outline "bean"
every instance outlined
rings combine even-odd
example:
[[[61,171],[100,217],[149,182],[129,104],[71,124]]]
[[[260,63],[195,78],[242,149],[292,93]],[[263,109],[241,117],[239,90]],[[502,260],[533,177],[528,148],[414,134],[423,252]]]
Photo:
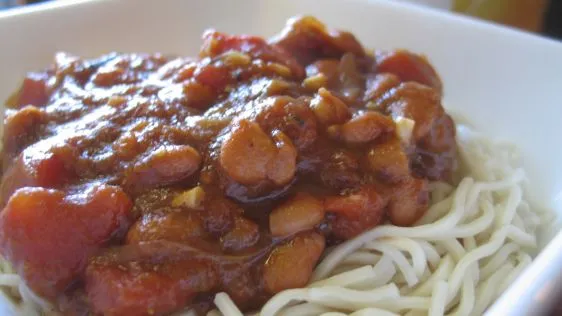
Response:
[[[408,157],[402,147],[402,145],[397,138],[391,138],[391,139],[373,146],[367,153],[367,159],[370,168],[378,177],[384,181],[394,183],[399,181],[409,176],[410,174],[409,161]]]
[[[342,140],[347,143],[355,144],[362,143],[366,143],[374,140],[382,134],[394,131],[394,122],[388,117],[375,111],[367,111],[357,116],[342,125],[336,126],[332,126],[328,131],[331,137]]]
[[[388,205],[388,215],[391,222],[396,225],[401,226],[410,226],[413,224],[424,214],[428,207],[429,201],[429,192],[427,180],[411,177],[397,185],[394,190],[394,193]]]
[[[180,242],[203,236],[205,232],[203,220],[196,214],[192,212],[184,213],[169,212],[171,213],[161,214],[151,213],[145,214],[132,226],[127,235],[127,243],[132,244],[154,240],[164,240]]]
[[[265,290],[271,294],[274,294],[286,289],[304,287],[308,282],[311,274],[325,247],[325,240],[323,236],[315,232],[305,232],[294,237],[291,241],[279,246],[272,251],[264,265],[263,274],[263,279]]]
[[[234,225],[233,229],[222,237],[221,240],[222,248],[228,251],[239,251],[252,246],[256,244],[260,237],[258,228],[257,224],[246,218],[240,216],[236,216],[234,220]]]
[[[325,125],[341,124],[350,119],[351,115],[350,111],[348,107],[345,103],[335,96],[329,91],[323,88],[319,88],[317,96],[311,101],[310,105],[319,121]]]
[[[365,53],[362,46],[354,36],[350,33],[327,29],[325,25],[314,17],[308,16],[302,16],[289,21],[280,36],[273,38],[272,41],[275,45],[280,46],[293,54],[302,65],[308,65],[313,61],[322,58],[340,58],[344,53],[349,52],[359,56],[364,56]]]
[[[392,88],[398,86],[400,83],[400,79],[396,75],[388,73],[379,73],[374,76],[370,76],[367,78],[365,95],[364,100],[367,101],[371,100],[374,101],[381,97],[388,91]]]
[[[398,87],[392,89],[385,95],[386,101],[386,109],[395,121],[399,117],[411,118],[415,123],[412,134],[414,142],[417,142],[428,134],[435,121],[443,114],[444,110],[440,103],[440,96],[437,91],[429,87],[413,82],[401,83]]]
[[[338,196],[331,196],[326,198],[324,205],[326,211],[338,214],[353,219],[360,219],[366,212],[381,212],[385,204],[385,200],[377,191],[374,187],[364,186],[358,191],[348,195]]]
[[[276,208],[271,213],[269,217],[269,223],[271,232],[273,236],[284,236],[311,229],[322,221],[324,217],[324,207],[322,201],[307,193],[297,193],[297,195]]]
[[[16,155],[32,141],[37,138],[36,133],[41,125],[47,121],[47,115],[44,110],[32,105],[28,105],[16,111],[7,111],[7,114],[4,125],[4,133],[3,137],[4,143],[4,154],[11,156]]]
[[[326,211],[331,212],[336,216],[330,217],[329,222],[332,234],[336,239],[347,240],[352,238],[369,229],[373,228],[383,220],[385,212],[385,207],[387,203],[387,197],[378,193],[374,187],[368,186],[364,186],[359,191],[345,196],[329,197],[325,200]]]
[[[317,120],[313,110],[311,110],[308,103],[302,99],[295,99],[285,96],[277,96],[265,99],[260,105],[264,109],[256,116],[256,121],[265,131],[272,132],[276,130],[281,131],[289,137],[297,149],[302,150],[313,144],[317,137]]]
[[[238,125],[221,146],[219,159],[221,166],[230,177],[236,181],[248,185],[255,184],[267,178],[267,165],[275,158],[277,149],[272,141],[257,123],[252,122],[245,120],[241,120]]]
[[[184,179],[195,173],[199,168],[201,161],[201,156],[194,148],[188,145],[162,145],[143,159],[136,163],[132,169],[127,173],[123,182],[124,186],[136,192],[144,190],[148,188],[157,187],[162,185],[171,184]]]
[[[238,126],[230,135],[221,147],[219,159],[222,167],[229,176],[236,181],[242,184],[249,185],[256,184],[267,179],[278,185],[283,185],[289,182],[294,176],[296,169],[296,160],[297,152],[290,139],[283,133],[276,130],[273,134],[274,144],[270,137],[265,133],[257,123],[252,122],[245,120],[241,120]]]
[[[279,131],[275,131],[273,137],[276,141],[277,153],[274,159],[269,162],[267,168],[268,170],[267,177],[276,184],[280,186],[289,183],[294,176],[296,171],[296,162],[297,152],[290,139],[283,133]]]

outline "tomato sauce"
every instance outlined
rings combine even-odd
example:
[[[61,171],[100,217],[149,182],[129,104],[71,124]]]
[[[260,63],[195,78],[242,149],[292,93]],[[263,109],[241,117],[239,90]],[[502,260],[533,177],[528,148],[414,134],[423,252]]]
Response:
[[[164,315],[191,307],[202,313],[212,307],[213,294],[224,290],[242,310],[257,310],[269,297],[285,289],[305,286],[326,247],[354,237],[385,221],[408,227],[423,215],[429,204],[428,181],[449,180],[456,165],[455,124],[441,106],[442,84],[436,72],[424,57],[405,51],[367,53],[351,33],[329,30],[313,17],[292,19],[282,33],[269,41],[258,37],[229,35],[213,31],[206,32],[198,58],[140,54],[110,54],[87,60],[59,52],[53,66],[43,71],[29,74],[9,102],[5,121],[0,223],[0,251],[35,292],[56,304],[65,315]]]

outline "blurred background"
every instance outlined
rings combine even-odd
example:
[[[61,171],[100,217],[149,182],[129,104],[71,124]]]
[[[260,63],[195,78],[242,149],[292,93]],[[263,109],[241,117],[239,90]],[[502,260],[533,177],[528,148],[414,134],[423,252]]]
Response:
[[[553,38],[562,39],[562,0],[387,0],[414,3],[439,9],[451,11],[506,25],[527,31],[544,35]],[[71,0],[0,0],[0,10],[10,8],[42,2],[53,1],[73,1]]]

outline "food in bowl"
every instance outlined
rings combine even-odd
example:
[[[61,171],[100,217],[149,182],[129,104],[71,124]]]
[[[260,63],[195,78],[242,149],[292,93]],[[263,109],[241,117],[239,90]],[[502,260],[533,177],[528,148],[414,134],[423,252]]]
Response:
[[[4,259],[0,281],[21,313],[49,311],[66,315],[134,315],[201,314],[218,312],[229,315],[258,311],[263,315],[370,314],[384,315],[407,314],[482,313],[511,281],[529,264],[541,216],[524,201],[521,186],[523,171],[517,168],[510,148],[490,143],[454,121],[441,104],[442,82],[426,58],[404,50],[368,53],[351,33],[329,30],[313,17],[293,18],[279,35],[268,41],[254,36],[234,36],[212,31],[206,31],[198,58],[112,53],[90,61],[59,52],[52,67],[26,76],[19,91],[9,99],[4,128],[0,226],[0,252]]]

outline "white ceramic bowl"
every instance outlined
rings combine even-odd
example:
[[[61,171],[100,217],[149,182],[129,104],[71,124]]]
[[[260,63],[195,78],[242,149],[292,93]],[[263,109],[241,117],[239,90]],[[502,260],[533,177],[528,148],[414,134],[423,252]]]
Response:
[[[54,53],[61,50],[88,57],[112,51],[129,52],[160,52],[193,55],[199,49],[202,30],[211,27],[230,33],[247,33],[268,36],[280,30],[288,17],[298,14],[313,14],[330,26],[353,31],[366,47],[387,48],[404,48],[427,54],[444,81],[446,103],[449,110],[460,113],[479,130],[491,136],[506,139],[518,145],[522,151],[531,186],[531,199],[562,214],[562,141],[562,44],[528,34],[450,14],[396,3],[392,1],[356,0],[286,0],[282,1],[180,0],[159,1],[151,0],[94,0],[90,1],[63,1],[11,11],[0,12],[0,99],[4,99],[16,88],[26,71],[41,69],[50,64]],[[487,313],[491,315],[540,315],[547,303],[561,295],[562,282],[562,234],[558,234],[542,251],[535,261]],[[9,313],[0,307],[0,315]]]

